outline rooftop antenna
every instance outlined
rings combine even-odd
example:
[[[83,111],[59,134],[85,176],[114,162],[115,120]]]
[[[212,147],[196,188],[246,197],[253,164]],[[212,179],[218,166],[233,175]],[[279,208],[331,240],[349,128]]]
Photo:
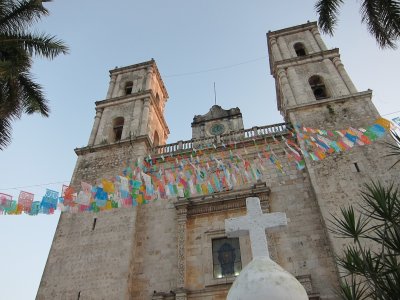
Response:
[[[214,81],[214,94],[215,106],[217,102],[216,90],[216,86]]]

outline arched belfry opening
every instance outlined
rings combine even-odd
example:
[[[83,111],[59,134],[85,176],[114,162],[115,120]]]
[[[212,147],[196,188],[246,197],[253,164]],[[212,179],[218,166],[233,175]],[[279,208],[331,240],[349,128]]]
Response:
[[[297,56],[299,57],[304,56],[308,55],[307,54],[306,49],[303,43],[299,42],[298,42],[293,45],[295,46],[293,46]]]
[[[326,87],[322,77],[317,75],[315,75],[309,78],[309,83],[314,95],[316,100],[318,100],[323,99],[328,97],[328,95]]]
[[[124,118],[122,117],[118,117],[113,120],[113,130],[112,135],[113,133],[112,140],[114,142],[121,141],[123,129],[124,123]]]
[[[132,93],[133,86],[133,82],[131,81],[129,81],[125,83],[125,95],[128,95]]]

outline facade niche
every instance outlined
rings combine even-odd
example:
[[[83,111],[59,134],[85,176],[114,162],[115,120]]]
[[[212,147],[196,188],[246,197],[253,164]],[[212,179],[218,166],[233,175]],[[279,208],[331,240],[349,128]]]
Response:
[[[221,278],[233,276],[238,276],[242,268],[241,255],[240,251],[239,238],[220,238],[212,240],[213,272],[213,278]]]
[[[120,141],[122,137],[122,133],[124,124],[124,118],[122,117],[118,117],[113,120],[113,139],[112,137],[113,142],[115,142]]]
[[[126,81],[125,88],[125,95],[128,95],[132,93],[133,86],[133,82],[132,81],[128,81],[127,83]]]
[[[315,75],[309,78],[309,83],[314,95],[317,101],[318,100],[323,99],[328,97],[328,95],[326,87],[322,78],[323,77],[317,76],[319,75]]]
[[[155,99],[156,106],[161,109],[160,100],[159,94],[157,92]]]
[[[306,56],[307,55],[305,47],[303,43],[299,42],[295,44],[293,45],[295,46],[293,46],[297,56],[299,57],[304,56]]]
[[[154,132],[153,141],[153,147],[155,147],[159,145],[159,136],[157,131]]]

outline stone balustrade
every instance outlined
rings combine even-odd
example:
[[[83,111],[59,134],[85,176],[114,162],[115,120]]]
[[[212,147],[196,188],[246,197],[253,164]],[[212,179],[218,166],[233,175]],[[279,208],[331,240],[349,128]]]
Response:
[[[277,124],[269,125],[258,127],[253,127],[249,129],[246,129],[212,137],[182,141],[158,146],[152,148],[151,153],[154,155],[165,155],[177,152],[184,152],[220,146],[223,144],[239,143],[268,137],[269,136],[282,135],[287,134],[291,124],[285,123],[279,123]]]

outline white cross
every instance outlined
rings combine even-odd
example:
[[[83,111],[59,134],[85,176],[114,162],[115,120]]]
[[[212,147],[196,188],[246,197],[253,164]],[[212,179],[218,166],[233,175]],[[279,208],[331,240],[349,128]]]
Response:
[[[286,214],[281,212],[264,214],[262,212],[259,198],[255,197],[250,197],[246,199],[247,214],[248,215],[236,218],[232,218],[225,220],[225,230],[228,237],[236,237],[250,234],[250,239],[253,258],[269,256],[268,246],[265,231],[268,228],[275,228],[288,225],[287,224]]]

